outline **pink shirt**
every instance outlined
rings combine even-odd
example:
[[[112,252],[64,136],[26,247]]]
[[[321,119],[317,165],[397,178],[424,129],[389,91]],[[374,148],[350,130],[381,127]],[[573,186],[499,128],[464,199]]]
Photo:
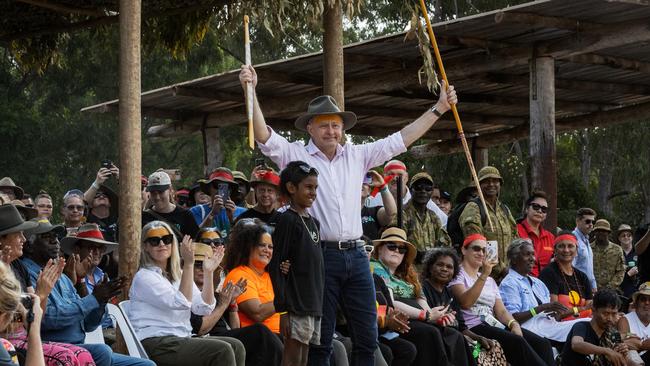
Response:
[[[403,153],[407,150],[400,132],[395,133],[385,138],[368,144],[356,145],[348,142],[343,146],[338,146],[334,159],[330,161],[314,144],[311,139],[306,146],[301,142],[290,142],[270,129],[271,135],[265,144],[258,143],[259,149],[283,170],[289,162],[298,160],[303,161],[319,170],[317,198],[309,213],[318,219],[321,225],[321,239],[331,241],[359,239],[363,233],[361,221],[361,188],[365,174],[371,168],[382,164],[399,154]]]

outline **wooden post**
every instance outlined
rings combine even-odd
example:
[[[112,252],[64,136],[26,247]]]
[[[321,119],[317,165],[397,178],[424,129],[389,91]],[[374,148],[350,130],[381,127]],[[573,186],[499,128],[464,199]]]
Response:
[[[476,169],[479,170],[483,167],[489,165],[489,153],[487,148],[473,148],[473,159]]]
[[[335,1],[333,7],[326,7],[323,16],[324,35],[323,36],[323,87],[324,93],[333,96],[341,110],[345,110],[344,89],[344,71],[343,42],[342,9],[339,1]]]
[[[206,176],[217,168],[222,166],[223,160],[223,155],[220,142],[220,129],[217,127],[206,127],[203,132],[204,140],[204,146],[205,161],[204,172]]]
[[[544,190],[548,196],[548,205],[550,209],[547,215],[544,225],[547,230],[554,232],[557,225],[557,188],[556,165],[555,122],[555,88],[554,61],[553,57],[534,57],[530,62],[530,148],[532,188]]]

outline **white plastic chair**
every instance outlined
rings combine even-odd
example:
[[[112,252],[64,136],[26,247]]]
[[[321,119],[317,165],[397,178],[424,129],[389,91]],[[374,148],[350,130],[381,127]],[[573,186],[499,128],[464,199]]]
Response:
[[[87,344],[105,344],[101,325],[94,330],[90,332],[86,332],[84,343]]]
[[[128,300],[122,302],[117,306],[111,303],[107,304],[107,310],[110,317],[114,320],[122,334],[130,356],[145,359],[150,359],[137,337],[131,324],[128,318]]]

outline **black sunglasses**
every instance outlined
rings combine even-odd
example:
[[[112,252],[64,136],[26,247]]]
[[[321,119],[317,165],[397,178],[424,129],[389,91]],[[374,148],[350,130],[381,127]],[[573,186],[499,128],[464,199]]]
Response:
[[[468,248],[472,250],[472,251],[477,252],[482,251],[480,252],[486,253],[486,247],[484,247],[477,245],[473,245]]]
[[[219,238],[211,239],[207,238],[204,238],[200,239],[200,242],[204,244],[217,246],[225,244],[223,239]]]
[[[412,188],[412,190],[416,191],[425,192],[432,192],[433,190],[433,186],[431,185],[422,184],[420,185],[414,185]]]
[[[154,247],[160,246],[161,240],[164,245],[169,245],[173,243],[173,234],[169,234],[162,237],[150,237],[146,239],[145,240],[146,243]]]
[[[297,166],[306,174],[313,174],[317,176],[319,175],[319,173],[317,169],[307,164],[301,164]]]
[[[584,219],[584,223],[588,225],[591,224],[592,224],[596,221],[593,219]]]
[[[397,244],[393,243],[388,243],[387,245],[386,243],[386,248],[391,251],[397,251],[401,254],[405,254],[407,251],[408,250],[406,246],[401,246]]]
[[[530,206],[533,210],[546,214],[548,212],[548,208],[547,206],[543,206],[536,203],[531,203]]]

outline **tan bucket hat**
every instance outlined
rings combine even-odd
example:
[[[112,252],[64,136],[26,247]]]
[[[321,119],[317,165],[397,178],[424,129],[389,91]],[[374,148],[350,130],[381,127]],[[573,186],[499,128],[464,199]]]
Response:
[[[376,250],[380,245],[385,243],[392,242],[404,243],[406,245],[407,251],[405,258],[410,266],[415,259],[417,254],[417,250],[414,245],[407,241],[407,237],[406,232],[402,229],[395,227],[390,227],[383,231],[380,239],[373,240],[373,244]]]

